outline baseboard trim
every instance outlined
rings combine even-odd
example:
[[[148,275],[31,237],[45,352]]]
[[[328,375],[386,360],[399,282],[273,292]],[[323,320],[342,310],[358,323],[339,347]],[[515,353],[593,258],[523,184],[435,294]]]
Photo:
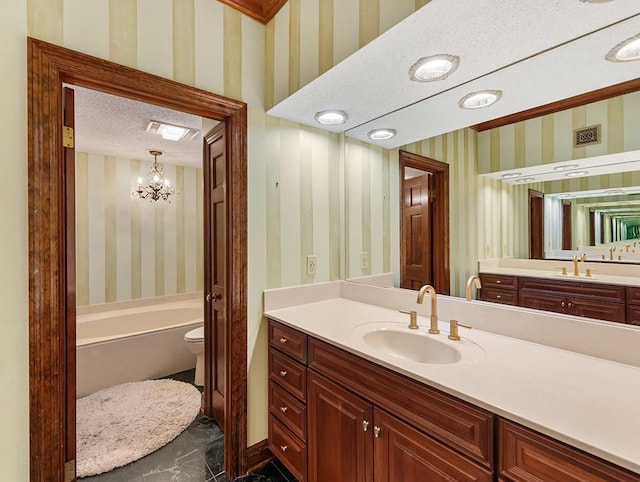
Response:
[[[269,440],[265,439],[247,448],[247,467],[249,473],[260,468],[272,460],[274,456],[269,448],[268,441]]]

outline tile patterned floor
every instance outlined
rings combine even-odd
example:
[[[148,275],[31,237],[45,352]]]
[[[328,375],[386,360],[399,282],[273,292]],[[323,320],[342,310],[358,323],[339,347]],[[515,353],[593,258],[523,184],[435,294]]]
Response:
[[[214,420],[200,414],[185,431],[169,444],[139,460],[106,473],[90,477],[82,478],[80,482],[231,482],[224,472],[222,466],[224,437],[220,428]],[[238,482],[295,482],[296,480],[279,462],[274,461],[254,473],[235,479]],[[166,377],[185,381],[193,381],[193,371]]]

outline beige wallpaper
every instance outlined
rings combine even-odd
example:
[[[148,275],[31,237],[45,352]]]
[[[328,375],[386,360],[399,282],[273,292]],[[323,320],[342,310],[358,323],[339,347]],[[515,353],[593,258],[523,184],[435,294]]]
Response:
[[[164,173],[176,189],[170,203],[162,201],[152,202],[131,197],[138,176],[145,177],[153,161],[124,159],[92,153],[76,152],[76,248],[77,302],[79,306],[199,291],[203,289],[203,255],[201,237],[203,220],[201,187],[202,183],[202,169],[163,164]]]

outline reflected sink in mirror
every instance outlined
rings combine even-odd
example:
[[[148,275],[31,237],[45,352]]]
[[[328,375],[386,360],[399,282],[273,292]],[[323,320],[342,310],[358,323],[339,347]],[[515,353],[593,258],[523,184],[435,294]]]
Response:
[[[428,334],[427,329],[422,327],[418,330],[410,330],[406,323],[396,322],[373,322],[361,325],[355,328],[353,333],[355,340],[360,340],[369,348],[378,353],[392,356],[401,359],[422,364],[444,365],[462,362],[470,362],[477,361],[484,353],[483,349],[478,345],[463,338],[461,341],[452,341],[447,338],[448,332],[443,330],[439,335]]]

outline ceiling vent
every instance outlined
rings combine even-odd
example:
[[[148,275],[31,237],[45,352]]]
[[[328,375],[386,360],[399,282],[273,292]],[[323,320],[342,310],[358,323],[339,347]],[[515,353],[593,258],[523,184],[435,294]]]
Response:
[[[584,128],[576,129],[574,130],[573,143],[573,148],[583,147],[597,144],[601,143],[601,124],[590,126]]]

